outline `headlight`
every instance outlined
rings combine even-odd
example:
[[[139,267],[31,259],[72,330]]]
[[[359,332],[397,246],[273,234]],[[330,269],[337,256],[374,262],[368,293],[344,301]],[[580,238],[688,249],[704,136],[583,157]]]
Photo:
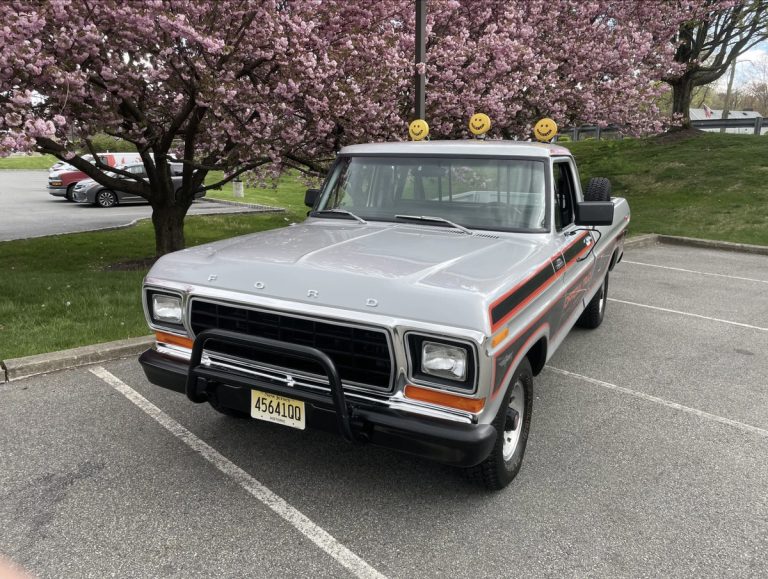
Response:
[[[410,374],[409,378],[416,384],[422,384],[467,393],[475,390],[477,379],[477,358],[476,351],[472,343],[468,341],[423,335],[410,331],[406,336],[406,344],[408,352]]]
[[[182,324],[182,311],[181,298],[177,296],[166,295],[162,294],[152,294],[152,311],[153,317],[156,321],[174,324]]]
[[[422,346],[421,367],[421,371],[427,374],[452,380],[464,381],[466,377],[467,363],[467,352],[466,348],[425,341]]]

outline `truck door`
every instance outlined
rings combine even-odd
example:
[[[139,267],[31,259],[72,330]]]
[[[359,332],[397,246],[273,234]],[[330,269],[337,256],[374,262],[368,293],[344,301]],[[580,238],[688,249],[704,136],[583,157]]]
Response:
[[[583,299],[592,283],[595,267],[595,258],[591,250],[594,240],[591,233],[575,225],[574,205],[582,199],[576,171],[571,158],[553,159],[554,212],[554,219],[557,239],[560,245],[560,260],[556,260],[555,269],[564,270],[563,278],[566,288],[562,303],[560,328],[568,327],[584,309]]]

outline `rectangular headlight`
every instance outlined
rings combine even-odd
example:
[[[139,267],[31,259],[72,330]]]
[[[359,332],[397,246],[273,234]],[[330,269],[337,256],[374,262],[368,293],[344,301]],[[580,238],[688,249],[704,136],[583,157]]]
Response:
[[[451,380],[455,380],[461,382],[465,381],[467,369],[467,349],[462,347],[434,342],[424,341],[422,345],[421,370],[423,373]]]
[[[477,370],[476,352],[472,343],[460,340],[420,334],[410,331],[406,336],[410,373],[409,377],[414,383],[463,392],[471,392],[476,388]]]
[[[182,311],[181,298],[177,296],[166,295],[162,294],[152,294],[152,311],[153,317],[156,321],[174,324],[182,324]]]

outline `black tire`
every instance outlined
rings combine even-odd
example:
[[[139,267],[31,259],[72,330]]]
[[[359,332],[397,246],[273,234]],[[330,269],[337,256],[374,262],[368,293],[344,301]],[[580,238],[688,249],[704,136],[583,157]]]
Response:
[[[589,180],[584,196],[585,201],[610,201],[612,192],[612,186],[610,181],[608,178],[600,177],[596,177]]]
[[[100,207],[105,208],[116,206],[118,204],[118,200],[116,194],[110,190],[106,189],[102,189],[96,193],[95,200],[95,204]]]
[[[525,357],[516,370],[505,394],[499,411],[492,424],[496,428],[498,435],[492,451],[488,458],[481,463],[464,471],[468,479],[491,490],[500,490],[507,486],[517,475],[521,467],[530,428],[533,396],[533,375],[529,360]],[[514,417],[510,412],[511,404],[521,394],[523,398],[522,404],[518,398],[516,406],[523,409],[521,420],[518,413],[516,428],[510,429]],[[506,449],[508,455],[505,459],[505,441],[511,439],[504,435],[512,435],[517,429],[521,429],[514,445]]]
[[[576,322],[577,326],[588,329],[594,329],[600,326],[604,318],[607,301],[609,279],[609,275],[607,272],[603,283],[582,314]]]
[[[74,189],[76,185],[76,183],[71,183],[67,188],[66,192],[65,197],[67,201],[74,201]]]

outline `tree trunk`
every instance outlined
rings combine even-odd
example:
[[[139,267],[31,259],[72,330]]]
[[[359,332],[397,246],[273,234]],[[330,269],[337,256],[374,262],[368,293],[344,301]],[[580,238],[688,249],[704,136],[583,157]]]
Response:
[[[155,232],[156,250],[156,256],[159,257],[171,252],[180,250],[185,247],[184,228],[184,220],[189,206],[170,205],[172,206],[159,205],[161,206],[153,206],[152,220]]]
[[[692,79],[684,75],[678,79],[670,83],[673,90],[673,101],[672,114],[681,114],[683,117],[682,128],[691,128],[690,117],[690,106],[694,87]]]

